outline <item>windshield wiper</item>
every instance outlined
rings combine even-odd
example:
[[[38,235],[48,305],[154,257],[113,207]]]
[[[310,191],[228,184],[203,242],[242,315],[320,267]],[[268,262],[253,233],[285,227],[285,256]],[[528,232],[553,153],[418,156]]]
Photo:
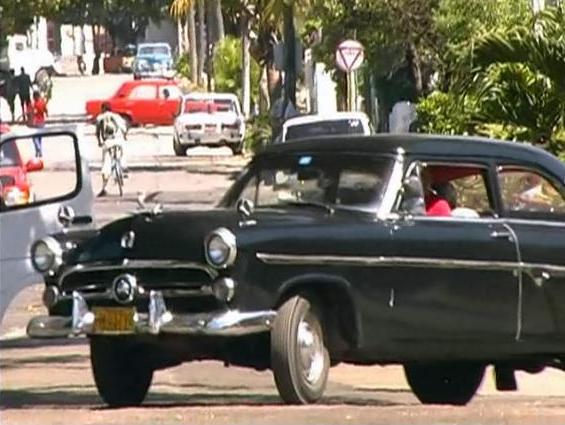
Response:
[[[297,206],[304,206],[321,208],[325,210],[331,215],[333,215],[335,211],[335,208],[330,205],[324,203],[312,201],[302,201],[296,200],[298,201],[285,201],[284,200],[283,205]]]

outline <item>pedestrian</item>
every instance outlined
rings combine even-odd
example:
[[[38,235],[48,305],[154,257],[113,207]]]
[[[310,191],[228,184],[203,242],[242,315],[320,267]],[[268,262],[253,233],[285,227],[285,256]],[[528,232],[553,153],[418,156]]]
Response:
[[[26,106],[31,102],[30,95],[32,84],[30,77],[25,71],[24,67],[21,67],[20,74],[17,78],[17,91],[19,98],[23,117],[25,117],[26,110]]]
[[[44,127],[45,125],[46,118],[48,114],[47,106],[45,101],[42,97],[39,91],[35,90],[33,93],[33,102],[30,106],[31,118],[31,126],[39,129]],[[41,136],[33,136],[33,141],[35,149],[35,156],[41,159],[42,155],[42,140]]]
[[[15,71],[12,69],[10,69],[5,84],[5,91],[6,97],[9,107],[11,114],[11,121],[14,122],[16,121],[15,110],[16,83]]]

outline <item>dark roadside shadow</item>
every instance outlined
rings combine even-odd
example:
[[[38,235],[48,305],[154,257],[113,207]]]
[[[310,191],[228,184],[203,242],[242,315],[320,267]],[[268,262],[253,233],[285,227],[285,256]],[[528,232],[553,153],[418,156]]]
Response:
[[[88,344],[88,340],[85,338],[45,339],[31,339],[27,337],[19,337],[21,338],[16,338],[4,340],[0,340],[0,350],[17,349],[23,349],[21,348],[31,349],[60,346],[79,346]]]
[[[35,364],[42,366],[44,365],[61,363],[65,365],[65,369],[83,369],[83,366],[77,367],[77,365],[72,365],[72,363],[83,363],[89,360],[89,354],[63,354],[59,355],[38,356],[15,358],[8,358],[10,359],[2,358],[0,360],[0,369],[12,369],[24,367],[29,367]]]
[[[72,386],[59,386],[51,389],[47,387],[39,391],[33,388],[0,391],[0,409],[30,409],[50,407],[56,409],[75,408],[80,407],[95,410],[113,410],[104,404],[92,386],[86,385],[76,385]],[[253,392],[247,392],[243,394],[237,394],[226,392],[205,393],[201,392],[191,393],[177,393],[155,392],[150,391],[145,402],[139,407],[143,409],[160,408],[197,407],[255,406],[285,406],[279,395]],[[335,406],[342,405],[362,407],[387,407],[403,405],[407,406],[412,403],[398,403],[376,398],[332,395],[324,398],[315,406]]]

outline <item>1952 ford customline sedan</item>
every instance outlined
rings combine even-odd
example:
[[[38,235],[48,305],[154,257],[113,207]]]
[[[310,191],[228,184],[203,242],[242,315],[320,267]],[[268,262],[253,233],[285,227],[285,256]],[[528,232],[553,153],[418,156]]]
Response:
[[[107,225],[92,239],[76,243],[71,232],[38,241],[31,250],[35,267],[45,274],[44,300],[50,315],[35,317],[27,326],[30,337],[59,337],[86,334],[90,340],[92,369],[101,398],[112,407],[142,403],[156,370],[192,360],[217,359],[229,364],[272,370],[281,397],[288,403],[310,403],[322,398],[330,366],[343,362],[358,364],[403,364],[409,385],[423,403],[464,404],[471,400],[482,380],[486,365],[494,365],[498,390],[516,389],[514,370],[537,372],[548,366],[564,369],[565,351],[565,165],[542,150],[520,144],[459,137],[384,135],[303,140],[271,147],[254,158],[215,209],[206,212],[146,210]]]

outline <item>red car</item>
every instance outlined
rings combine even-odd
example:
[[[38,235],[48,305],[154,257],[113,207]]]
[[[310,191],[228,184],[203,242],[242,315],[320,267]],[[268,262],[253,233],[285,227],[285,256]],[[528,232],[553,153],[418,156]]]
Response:
[[[101,107],[104,102],[108,102],[113,112],[121,114],[129,125],[155,124],[160,125],[172,125],[183,92],[173,81],[161,79],[149,79],[124,82],[113,96],[104,100],[91,100],[86,103],[86,112],[90,120],[94,121],[97,115],[101,113]]]
[[[43,170],[43,163],[41,159],[37,158],[30,159],[27,163],[24,164],[16,143],[12,143],[5,143],[1,145],[0,154],[0,197],[3,203],[8,206],[25,204],[33,201],[33,195],[27,173],[31,172]],[[10,131],[9,127],[0,123],[0,134],[6,133]]]

